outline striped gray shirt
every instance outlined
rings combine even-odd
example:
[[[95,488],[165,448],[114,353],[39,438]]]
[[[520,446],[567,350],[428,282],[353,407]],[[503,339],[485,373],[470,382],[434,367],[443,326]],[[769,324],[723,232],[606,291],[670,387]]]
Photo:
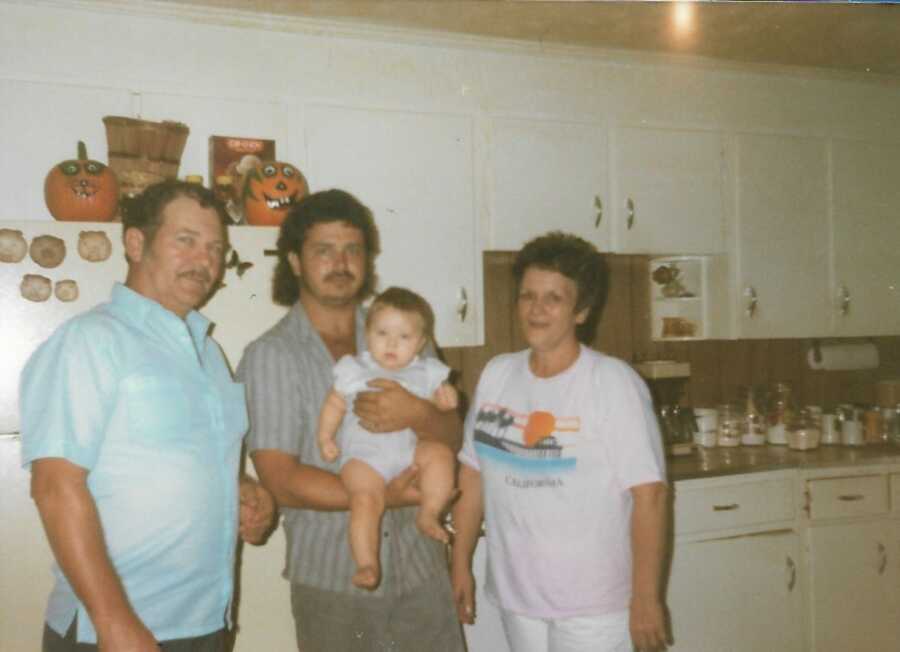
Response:
[[[246,384],[250,422],[248,450],[275,449],[297,456],[303,463],[337,473],[339,464],[324,462],[319,453],[316,436],[319,412],[333,381],[333,359],[298,302],[277,324],[247,347],[237,371],[238,378]],[[291,582],[340,593],[393,597],[403,595],[423,585],[438,573],[446,573],[446,558],[443,545],[420,534],[415,526],[415,507],[386,510],[382,524],[381,551],[382,581],[375,592],[355,588],[350,581],[355,568],[348,542],[349,513],[283,508],[284,524],[287,540],[287,556],[284,576]],[[364,312],[359,309],[356,318],[357,351],[364,351]]]

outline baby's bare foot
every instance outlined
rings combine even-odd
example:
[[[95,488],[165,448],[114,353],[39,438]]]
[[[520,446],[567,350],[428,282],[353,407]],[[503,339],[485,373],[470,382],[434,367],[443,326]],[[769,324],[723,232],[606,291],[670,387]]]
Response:
[[[357,587],[369,590],[374,590],[377,586],[380,580],[380,569],[376,566],[363,566],[358,568],[352,579],[352,583]]]
[[[449,533],[442,527],[436,514],[427,513],[420,510],[416,520],[417,527],[422,534],[443,543],[449,543]]]

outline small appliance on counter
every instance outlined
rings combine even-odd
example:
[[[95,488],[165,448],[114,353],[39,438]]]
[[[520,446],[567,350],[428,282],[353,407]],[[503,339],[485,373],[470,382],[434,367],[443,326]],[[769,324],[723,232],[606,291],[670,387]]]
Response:
[[[673,456],[690,454],[693,449],[697,425],[693,409],[680,404],[686,384],[690,377],[690,363],[664,360],[653,360],[633,364],[635,369],[647,382],[653,396],[661,432],[667,454]]]

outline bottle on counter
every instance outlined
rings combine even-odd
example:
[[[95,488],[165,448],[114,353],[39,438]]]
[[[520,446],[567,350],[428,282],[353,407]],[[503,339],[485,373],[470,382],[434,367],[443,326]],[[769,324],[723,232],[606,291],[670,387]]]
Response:
[[[723,404],[718,406],[717,410],[718,416],[718,428],[717,445],[720,447],[735,447],[740,445],[743,432],[743,426],[744,416],[742,411],[734,404]]]
[[[757,393],[752,386],[747,389],[746,405],[744,416],[744,426],[741,441],[742,445],[753,446],[764,445],[767,440],[767,427],[765,415],[757,406],[758,401],[756,397]]]
[[[769,444],[780,445],[786,445],[788,428],[794,415],[793,394],[791,384],[784,382],[778,382],[773,386],[768,415],[768,421],[767,440]]]

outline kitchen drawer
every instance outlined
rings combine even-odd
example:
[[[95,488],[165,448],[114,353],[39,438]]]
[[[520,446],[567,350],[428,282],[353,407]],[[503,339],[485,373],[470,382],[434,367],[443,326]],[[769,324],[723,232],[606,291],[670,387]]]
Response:
[[[762,482],[749,482],[730,485],[713,486],[687,490],[677,493],[674,503],[674,528],[676,535],[693,534],[749,527],[794,519],[794,506],[790,480],[769,480]]]
[[[889,511],[888,492],[888,476],[883,474],[808,480],[807,485],[810,520],[885,514]]]

